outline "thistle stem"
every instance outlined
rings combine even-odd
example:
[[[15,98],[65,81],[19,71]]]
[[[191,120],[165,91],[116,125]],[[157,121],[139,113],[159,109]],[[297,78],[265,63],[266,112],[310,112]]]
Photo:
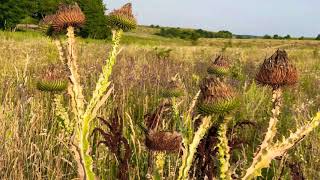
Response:
[[[231,117],[226,117],[220,116],[219,119],[219,123],[220,123],[218,131],[218,137],[219,143],[217,144],[218,152],[219,170],[219,176],[221,180],[231,180],[230,166],[229,159],[230,161],[230,156],[229,151],[230,153],[230,148],[228,145],[228,140],[227,135],[228,125],[229,121],[230,123]]]
[[[260,147],[260,149],[256,154],[250,167],[248,168],[246,176],[243,178],[245,179],[249,177],[253,174],[255,173],[257,165],[260,163],[261,159],[261,158],[270,146],[272,145],[273,141],[274,138],[277,132],[277,130],[276,126],[278,121],[278,117],[280,114],[281,102],[282,90],[279,88],[274,88],[272,94],[273,92],[272,103],[273,107],[272,112],[272,116],[269,121],[269,126],[267,132],[263,141]],[[260,172],[256,173],[259,175]]]
[[[106,92],[110,84],[109,78],[112,72],[113,67],[115,63],[118,52],[118,49],[122,35],[122,30],[113,32],[113,41],[112,50],[109,55],[109,57],[106,64],[103,68],[102,72],[97,83],[96,88],[83,116],[82,126],[79,132],[80,142],[80,151],[86,174],[87,180],[93,180],[95,176],[93,172],[93,160],[89,153],[90,148],[89,137],[89,133],[91,128],[90,125],[92,120],[96,117],[96,113],[95,109],[97,109],[104,103],[100,103],[104,98]]]
[[[194,155],[200,142],[213,124],[211,116],[207,116],[202,119],[202,123],[199,128],[195,134],[192,142],[188,147],[188,149],[183,153],[187,153],[186,155],[184,154],[183,157],[183,165],[181,166],[179,171],[180,171],[178,179],[181,180],[189,179],[188,178],[188,174],[191,167]],[[185,161],[185,165],[184,163]]]

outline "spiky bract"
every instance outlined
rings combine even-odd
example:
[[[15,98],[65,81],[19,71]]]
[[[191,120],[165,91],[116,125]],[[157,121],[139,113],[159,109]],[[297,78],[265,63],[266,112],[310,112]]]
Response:
[[[171,132],[165,131],[155,132],[157,131],[150,131],[147,135],[145,142],[146,145],[149,150],[154,151],[155,151],[176,152],[180,150],[182,142],[182,135],[175,131]]]
[[[51,92],[55,92],[62,91],[66,90],[68,85],[68,80],[66,75],[62,68],[61,68],[57,66],[51,65],[48,69],[47,68],[39,79],[37,83],[37,89],[41,91]]]
[[[228,58],[223,55],[219,55],[210,65],[207,70],[207,71],[209,74],[213,74],[219,76],[223,76],[229,74],[230,68],[230,64]]]
[[[235,108],[238,104],[237,97],[236,99],[236,94],[231,86],[228,85],[218,79],[219,78],[213,77],[209,77],[205,79],[204,80],[200,88],[201,88],[201,92],[198,103],[198,109],[199,113],[203,115],[220,114],[224,114],[229,112]]]
[[[124,5],[124,6],[117,10],[115,10],[108,15],[107,18],[108,25],[112,27],[110,28],[117,29],[121,29],[124,31],[129,31],[136,28],[137,24],[136,20],[133,14],[132,13],[132,4],[130,3],[128,3]]]
[[[54,16],[54,18],[52,21],[52,26],[55,31],[60,31],[70,26],[75,27],[81,27],[85,22],[85,16],[83,12],[81,11],[80,7],[76,4],[72,5],[61,5],[59,8],[59,9]]]
[[[269,85],[275,89],[284,86],[294,85],[296,83],[298,79],[298,75],[297,71],[295,67],[289,63],[289,59],[287,54],[286,51],[278,49],[271,57],[265,60],[256,76],[256,81],[261,84],[265,85]]]
[[[55,92],[62,91],[66,90],[68,83],[68,81],[64,80],[57,80],[47,81],[39,80],[37,83],[37,89],[41,91],[51,92]]]
[[[173,97],[177,98],[185,95],[186,91],[185,87],[181,79],[178,74],[172,78],[166,86],[161,92],[161,96],[165,98],[173,98]]]

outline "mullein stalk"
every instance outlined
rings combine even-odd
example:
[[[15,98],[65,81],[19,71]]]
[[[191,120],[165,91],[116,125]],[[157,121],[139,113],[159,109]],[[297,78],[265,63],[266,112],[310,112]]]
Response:
[[[230,122],[231,118],[232,117],[228,117],[220,116],[219,119],[219,123],[220,123],[218,131],[218,139],[219,141],[217,145],[218,151],[217,158],[219,162],[219,179],[224,180],[231,180],[230,163],[229,164],[230,156],[230,148],[228,144],[227,132],[228,128],[228,123]]]
[[[202,123],[197,131],[194,136],[192,143],[186,147],[186,151],[187,155],[183,155],[183,162],[184,162],[180,168],[179,172],[179,176],[178,179],[181,180],[188,179],[188,174],[191,167],[194,155],[196,153],[198,145],[213,124],[211,116],[207,116],[202,119]]]

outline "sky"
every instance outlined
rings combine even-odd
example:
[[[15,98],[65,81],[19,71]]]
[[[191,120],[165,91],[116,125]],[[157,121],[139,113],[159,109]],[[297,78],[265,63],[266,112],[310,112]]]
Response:
[[[248,35],[263,35],[267,34],[272,35],[277,34],[283,36],[289,34],[295,37],[305,36],[306,37],[314,37],[320,34],[320,0],[130,0],[104,0],[109,11],[119,7],[128,2],[133,3],[133,11],[137,18],[139,24],[144,25],[151,25],[151,24],[163,26],[194,28],[199,29],[199,28],[212,31],[228,30],[235,34]]]

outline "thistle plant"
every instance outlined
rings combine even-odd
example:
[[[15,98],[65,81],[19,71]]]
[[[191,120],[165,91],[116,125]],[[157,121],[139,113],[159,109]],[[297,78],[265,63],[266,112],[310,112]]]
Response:
[[[60,126],[65,130],[66,130],[67,134],[72,134],[73,128],[68,115],[65,108],[64,109],[63,100],[64,102],[63,92],[67,89],[68,85],[68,81],[65,70],[61,66],[57,65],[51,65],[46,69],[45,69],[38,80],[36,85],[38,90],[52,94],[53,94],[54,98],[53,103],[54,101],[54,111]]]
[[[164,115],[170,110],[173,105],[170,101],[164,100],[153,113],[145,115],[145,122],[146,128],[144,129],[146,134],[145,143],[146,146],[149,151],[149,171],[153,166],[155,164],[157,171],[158,175],[162,177],[163,175],[163,169],[166,157],[166,153],[177,153],[181,150],[182,146],[182,135],[176,131],[163,130],[159,130],[160,123],[164,120]],[[153,163],[153,156],[155,156],[155,163]]]
[[[78,70],[75,42],[75,28],[80,27],[85,23],[85,17],[78,5],[62,5],[56,13],[52,17],[47,19],[48,25],[56,32],[60,32],[66,29],[67,31],[67,44],[65,48],[60,41],[56,41],[56,43],[61,61],[65,64],[69,71],[69,85],[68,92],[71,98],[71,108],[74,119],[75,127],[73,128],[75,137],[73,138],[72,147],[71,149],[73,150],[78,164],[78,171],[80,179],[89,179],[87,180],[95,179],[95,175],[93,171],[93,162],[92,158],[89,154],[90,148],[89,138],[90,130],[92,129],[91,124],[92,120],[96,118],[98,110],[106,102],[112,91],[111,81],[109,79],[119,51],[120,41],[124,30],[130,30],[136,27],[136,21],[132,13],[131,4],[127,4],[118,10],[114,10],[109,16],[112,20],[108,21],[111,28],[113,28],[112,45],[112,49],[99,77],[95,90],[92,92],[92,96],[87,105],[85,105],[85,100]]]
[[[278,117],[281,111],[281,101],[282,87],[294,85],[297,81],[298,77],[297,75],[297,71],[294,66],[290,64],[289,59],[287,53],[283,50],[277,50],[270,58],[265,60],[261,66],[256,78],[259,83],[267,86],[271,86],[273,94],[272,101],[273,104],[272,115],[269,122],[269,126],[266,134],[258,152],[255,155],[253,161],[251,165],[247,170],[245,175],[242,179],[251,179],[257,176],[261,176],[261,169],[268,167],[271,162],[275,157],[283,155],[286,151],[297,143],[315,128],[319,125],[319,113],[306,125],[298,129],[295,133],[291,133],[289,137],[285,138],[281,141],[274,142],[274,138],[277,132],[277,127]]]
[[[225,149],[221,149],[221,152],[226,152],[228,155],[228,143],[226,137],[225,139],[226,128],[222,128],[227,125],[227,121],[223,116],[233,110],[237,106],[236,99],[236,95],[232,88],[228,85],[218,79],[216,76],[205,78],[200,88],[201,92],[197,104],[198,112],[203,116],[201,124],[195,134],[191,143],[189,144],[184,144],[186,149],[184,152],[182,165],[180,168],[179,179],[187,179],[190,168],[191,167],[194,155],[200,142],[212,126],[214,123],[222,124],[220,132],[222,138],[219,147]],[[229,159],[227,155],[220,155],[228,160],[221,160],[222,164],[221,165],[221,174],[226,174],[225,169],[228,169],[228,161]],[[217,118],[218,120],[214,119]]]

